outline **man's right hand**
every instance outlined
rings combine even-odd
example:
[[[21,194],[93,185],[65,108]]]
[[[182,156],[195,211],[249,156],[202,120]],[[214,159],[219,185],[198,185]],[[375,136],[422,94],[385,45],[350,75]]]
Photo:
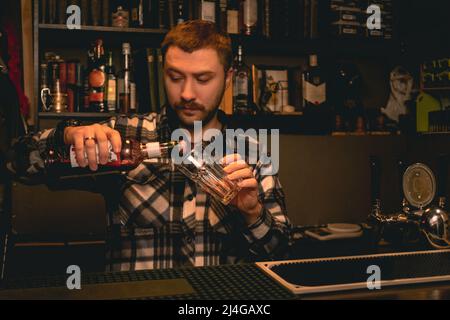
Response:
[[[76,155],[76,160],[79,165],[84,168],[88,165],[91,170],[96,171],[98,168],[98,163],[103,164],[107,163],[109,156],[108,140],[110,142],[115,153],[120,153],[121,149],[121,137],[118,131],[106,126],[98,124],[88,126],[68,127],[64,129],[64,140],[65,144],[74,146]],[[99,160],[97,157],[96,147],[98,144],[99,156]]]

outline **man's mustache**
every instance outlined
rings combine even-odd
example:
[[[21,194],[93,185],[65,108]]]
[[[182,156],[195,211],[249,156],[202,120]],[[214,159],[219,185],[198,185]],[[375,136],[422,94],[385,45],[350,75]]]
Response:
[[[179,110],[182,109],[199,110],[203,110],[206,108],[202,105],[194,102],[188,102],[184,103],[183,102],[176,104],[175,108]]]

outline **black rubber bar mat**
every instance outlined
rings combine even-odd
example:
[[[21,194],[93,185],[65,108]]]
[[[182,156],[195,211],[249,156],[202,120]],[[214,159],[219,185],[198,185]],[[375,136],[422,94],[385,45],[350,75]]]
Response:
[[[194,267],[174,269],[148,270],[141,271],[82,275],[81,287],[87,286],[92,290],[93,285],[99,284],[102,289],[104,283],[121,283],[121,288],[128,283],[139,281],[181,279],[185,278],[194,292],[182,294],[174,290],[172,294],[168,292],[163,296],[125,296],[121,298],[146,299],[172,299],[177,300],[181,299],[226,300],[278,300],[295,299],[295,295],[267,275],[254,264],[241,264],[237,265],[227,265],[212,267]],[[46,277],[44,278],[32,278],[11,280],[5,283],[3,288],[0,292],[0,296],[7,296],[8,290],[15,290],[13,294],[17,294],[17,289],[48,288],[52,290],[66,288],[66,277]],[[105,296],[94,294],[87,299],[103,299]]]
[[[343,290],[367,288],[367,282],[376,278],[369,279],[371,275],[375,275],[375,270],[379,270],[379,283],[384,286],[443,281],[450,281],[450,250],[442,250],[440,251],[431,251],[376,255],[335,258],[286,261],[262,263],[256,263],[260,268],[289,289],[295,294],[338,291]]]

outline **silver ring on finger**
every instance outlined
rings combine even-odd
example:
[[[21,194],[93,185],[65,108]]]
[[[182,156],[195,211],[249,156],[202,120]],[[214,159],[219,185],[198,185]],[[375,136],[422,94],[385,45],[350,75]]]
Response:
[[[88,136],[90,137],[85,137],[84,140],[85,145],[87,141],[93,140],[95,143],[97,141],[95,137],[94,137]]]

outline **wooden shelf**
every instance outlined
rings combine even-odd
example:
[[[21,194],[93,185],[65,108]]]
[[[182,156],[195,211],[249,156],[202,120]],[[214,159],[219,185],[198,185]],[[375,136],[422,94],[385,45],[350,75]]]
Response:
[[[86,119],[106,119],[118,115],[115,113],[101,113],[79,112],[66,112],[62,113],[48,112],[39,112],[38,116],[39,116],[40,119],[69,119],[73,118]]]
[[[74,30],[68,29],[66,25],[62,24],[39,24],[39,30],[61,30],[69,32],[83,32],[85,31],[104,32],[131,33],[140,33],[149,34],[147,33],[156,34],[164,34],[169,31],[165,29],[141,28],[124,28],[118,27],[96,26],[81,26],[81,29],[76,29]]]
[[[87,49],[93,41],[101,37],[108,46],[120,47],[124,41],[132,43],[134,47],[152,47],[159,46],[168,30],[160,29],[136,28],[126,28],[95,26],[81,26],[80,30],[69,30],[66,25],[52,24],[39,24],[38,31],[40,47],[47,48],[63,47],[65,48],[76,49],[80,48]]]

